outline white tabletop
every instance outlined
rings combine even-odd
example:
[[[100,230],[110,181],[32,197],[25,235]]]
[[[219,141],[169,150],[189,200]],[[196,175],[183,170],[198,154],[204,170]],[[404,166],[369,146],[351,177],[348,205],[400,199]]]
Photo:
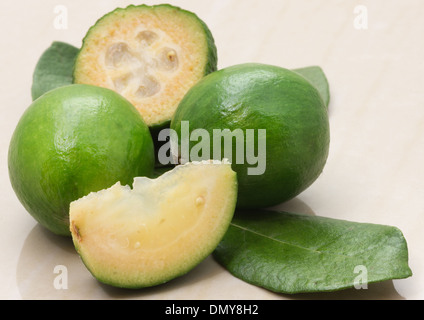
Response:
[[[260,62],[290,68],[320,65],[330,80],[331,96],[329,112],[331,128],[331,145],[329,158],[323,173],[313,185],[293,200],[278,207],[289,211],[360,222],[366,222],[396,226],[403,232],[409,246],[409,263],[414,275],[408,279],[388,281],[369,285],[367,290],[345,290],[333,293],[286,295],[276,294],[246,283],[234,277],[209,257],[188,274],[165,285],[142,290],[130,291],[112,288],[98,283],[82,264],[69,240],[52,235],[36,224],[17,199],[10,185],[7,168],[7,150],[12,133],[21,115],[31,102],[30,90],[33,70],[41,53],[55,40],[79,46],[87,30],[99,17],[117,7],[127,6],[131,1],[79,0],[12,1],[4,0],[0,2],[2,47],[0,52],[1,86],[0,150],[1,154],[0,182],[1,186],[0,241],[0,299],[305,299],[424,299],[424,250],[424,111],[424,3],[420,0],[391,1],[383,0],[342,1],[338,0],[218,0],[210,1],[200,0],[168,1],[173,4],[197,13],[211,29],[218,49],[219,68],[246,62]],[[68,273],[68,289],[62,289],[54,283],[58,266],[65,266]],[[67,21],[58,23],[59,2],[67,11]],[[148,5],[162,2],[147,0]]]

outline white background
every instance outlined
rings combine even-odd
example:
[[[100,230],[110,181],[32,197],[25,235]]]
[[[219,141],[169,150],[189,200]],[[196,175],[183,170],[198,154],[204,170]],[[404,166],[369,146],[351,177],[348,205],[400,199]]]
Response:
[[[331,91],[329,113],[331,128],[331,148],[328,162],[322,175],[311,187],[296,198],[279,207],[286,210],[360,222],[367,222],[397,226],[408,241],[410,266],[414,274],[411,278],[369,285],[367,290],[346,290],[334,293],[279,295],[245,283],[233,277],[210,257],[187,275],[163,286],[137,291],[120,290],[99,284],[85,269],[68,240],[53,236],[39,227],[18,201],[10,185],[7,168],[7,154],[10,138],[21,115],[31,102],[30,90],[33,70],[42,52],[55,40],[67,42],[79,47],[87,30],[101,16],[117,7],[126,7],[130,1],[83,0],[18,1],[2,0],[0,6],[0,69],[1,114],[0,123],[0,189],[0,298],[5,299],[113,299],[117,298],[148,299],[412,299],[424,299],[424,252],[422,248],[424,237],[424,26],[424,3],[419,0],[396,1],[380,0],[345,1],[327,0],[263,0],[168,1],[173,4],[194,12],[205,21],[213,33],[218,50],[220,68],[246,62],[259,62],[293,68],[317,65],[322,67],[329,79]],[[68,271],[68,290],[58,290],[54,288],[55,265],[65,265]],[[362,30],[354,27],[356,5],[365,5],[368,12],[368,29]],[[68,12],[68,29],[56,29],[53,24],[56,17],[54,10],[57,5],[64,5]],[[156,1],[145,1],[149,4],[161,3]]]

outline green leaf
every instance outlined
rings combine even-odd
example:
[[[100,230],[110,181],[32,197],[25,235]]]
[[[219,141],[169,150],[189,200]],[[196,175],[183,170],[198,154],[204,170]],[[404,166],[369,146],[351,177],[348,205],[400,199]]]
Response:
[[[291,70],[301,75],[312,83],[317,89],[320,93],[323,100],[327,108],[328,107],[330,100],[329,84],[326,76],[322,69],[318,66],[312,66],[308,67]]]
[[[46,92],[61,86],[67,85],[72,83],[72,77],[74,62],[79,50],[79,49],[69,44],[62,42],[58,42],[54,41],[51,46],[44,51],[37,64],[33,76],[33,81],[31,91],[32,99],[35,100]]]
[[[247,282],[276,292],[292,294],[297,293],[334,291],[385,280],[405,278],[412,275],[408,262],[407,244],[400,230],[394,227],[381,225],[351,222],[315,216],[311,216],[280,212],[258,210],[249,212],[237,212],[226,234],[214,253],[214,258],[235,276]]]

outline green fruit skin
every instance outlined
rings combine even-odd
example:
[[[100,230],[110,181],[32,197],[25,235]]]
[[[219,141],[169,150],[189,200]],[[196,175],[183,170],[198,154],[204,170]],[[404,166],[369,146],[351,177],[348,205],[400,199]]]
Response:
[[[163,4],[148,6],[150,5],[141,4],[143,5],[130,5],[125,8],[117,8],[102,17],[90,28],[82,41],[82,45],[79,52],[81,52],[85,44],[85,40],[91,36],[90,33],[97,28],[105,17],[119,12],[123,15],[128,10],[148,9],[158,13],[162,10],[170,10],[183,13],[190,17],[195,21],[200,24],[204,33],[207,45],[207,62],[204,69],[204,75],[207,75],[217,70],[218,57],[217,50],[213,36],[210,30],[203,20],[202,20],[193,12],[168,4]],[[157,124],[150,125],[152,136],[156,137],[159,131],[170,126],[170,119]],[[77,83],[78,63],[79,62],[78,53],[73,71],[73,82]],[[163,144],[157,140],[155,140],[155,145],[159,146]]]
[[[9,148],[8,159],[9,175],[12,186],[18,198],[26,209],[37,221],[55,234],[70,236],[69,225],[69,206],[70,202],[88,194],[109,187],[118,181],[131,185],[135,176],[149,176],[153,173],[154,163],[153,143],[147,126],[135,108],[125,98],[110,90],[87,85],[68,85],[48,92],[33,102],[22,116],[12,136]]]
[[[276,205],[295,197],[311,185],[321,173],[326,163],[329,151],[330,134],[327,110],[319,93],[306,79],[294,72],[275,66],[250,63],[229,67],[208,75],[190,90],[181,102],[171,122],[171,128],[177,132],[181,146],[181,121],[189,121],[190,132],[198,128],[206,129],[212,138],[213,129],[228,129],[232,131],[239,128],[246,134],[246,129],[255,129],[255,152],[257,152],[257,129],[266,129],[266,169],[263,175],[247,175],[248,164],[237,164],[233,160],[232,169],[237,172],[239,187],[237,208],[258,208]],[[236,154],[235,138],[232,144],[232,156]],[[190,149],[199,141],[189,141]],[[214,153],[211,145],[211,158]]]

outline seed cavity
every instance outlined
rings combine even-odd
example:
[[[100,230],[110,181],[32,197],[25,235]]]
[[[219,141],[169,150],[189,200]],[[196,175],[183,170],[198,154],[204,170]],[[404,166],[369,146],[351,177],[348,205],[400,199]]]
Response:
[[[126,42],[122,41],[111,44],[106,50],[105,61],[112,87],[117,92],[125,95],[129,94],[138,99],[151,97],[159,93],[162,88],[162,84],[158,79],[164,79],[164,72],[175,72],[179,66],[179,59],[177,50],[167,46],[162,46],[159,50],[157,45],[161,40],[159,34],[150,30],[145,30],[137,33],[135,40],[138,41],[139,45],[135,44],[133,48],[129,46],[134,42]]]
[[[107,66],[112,67],[119,67],[123,65],[124,64],[128,64],[132,62],[136,59],[130,51],[130,50],[127,44],[123,42],[119,42],[112,45],[108,48],[105,57],[105,62]]]
[[[137,90],[136,89],[135,95],[139,97],[150,97],[154,95],[160,91],[161,87],[161,86],[157,79],[150,75],[145,75],[147,76],[142,76],[140,81],[140,85]]]
[[[158,34],[154,32],[149,30],[145,30],[145,31],[140,32],[136,37],[137,40],[140,41],[141,45],[145,47],[147,47],[151,45],[159,38]]]
[[[116,91],[117,91],[120,93],[122,93],[124,89],[128,86],[129,82],[134,78],[134,75],[132,73],[128,73],[124,75],[114,79],[113,82]]]

